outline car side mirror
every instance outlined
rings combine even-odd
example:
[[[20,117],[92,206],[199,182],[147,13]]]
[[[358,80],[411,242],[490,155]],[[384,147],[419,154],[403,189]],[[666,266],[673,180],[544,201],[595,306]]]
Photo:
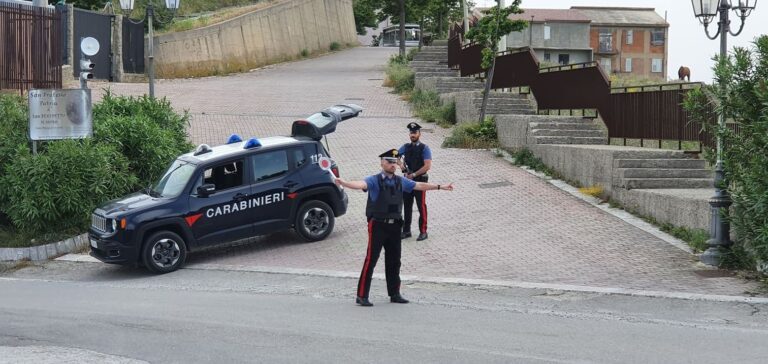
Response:
[[[198,195],[202,197],[206,197],[212,194],[216,191],[215,185],[213,184],[205,184],[203,185],[198,187],[197,190]]]

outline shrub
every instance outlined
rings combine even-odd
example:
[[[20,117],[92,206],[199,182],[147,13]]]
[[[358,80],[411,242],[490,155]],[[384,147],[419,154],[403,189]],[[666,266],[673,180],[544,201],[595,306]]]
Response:
[[[130,187],[134,189],[146,186],[157,180],[173,159],[180,154],[188,152],[193,146],[188,142],[185,128],[189,115],[180,115],[174,112],[168,101],[153,99],[146,97],[135,98],[131,97],[115,97],[108,93],[103,101],[94,107],[94,138],[97,142],[115,146],[119,152],[128,159],[131,172],[137,177],[136,184]]]
[[[451,125],[456,123],[455,114],[455,103],[452,102],[444,105],[441,101],[438,93],[431,91],[415,90],[410,96],[410,102],[412,103],[416,116],[427,122],[435,122],[443,126]]]
[[[386,79],[385,85],[393,87],[397,93],[403,93],[413,90],[415,82],[415,77],[414,73],[407,65],[398,63],[390,63],[386,71],[387,81]]]
[[[498,147],[498,140],[495,125],[495,120],[491,117],[487,117],[483,123],[465,124],[459,125],[455,127],[450,135],[443,141],[443,147],[452,147],[474,149],[488,149]]]
[[[583,194],[597,198],[602,198],[604,194],[604,190],[602,186],[598,185],[594,185],[596,186],[585,187],[579,188],[579,192]]]
[[[329,49],[331,50],[329,51],[336,51],[341,49],[341,44],[337,42],[333,41],[335,42],[330,43]]]
[[[309,56],[309,51],[305,48],[306,49],[302,49],[301,54],[300,52],[301,57],[305,58]]]
[[[698,120],[703,122],[706,131],[720,135],[723,139],[725,147],[723,157],[725,174],[725,183],[733,199],[731,221],[739,240],[733,251],[744,249],[752,253],[754,258],[768,262],[768,182],[768,114],[768,36],[761,36],[756,40],[754,51],[738,47],[726,58],[719,59],[715,69],[717,85],[691,91],[685,101],[685,108]],[[717,112],[725,115],[728,120],[732,120],[741,129],[738,133],[729,127],[721,128],[708,117],[708,106],[712,103],[708,95],[712,95],[718,101],[714,104]],[[714,162],[714,153],[706,153],[710,162]],[[730,254],[729,259],[737,257],[741,254]]]
[[[29,144],[28,140],[29,124],[27,102],[21,97],[16,95],[0,94],[0,176],[4,174],[5,165],[10,161],[18,148]],[[1,197],[5,189],[0,189],[0,195]]]
[[[128,168],[128,160],[113,147],[88,139],[83,140],[62,140],[48,143],[46,153],[32,154],[25,145],[17,148],[14,158],[8,162],[6,173],[2,178],[3,187],[13,192],[7,195],[8,203],[3,210],[19,230],[25,232],[47,232],[86,227],[92,210],[98,204],[126,193],[136,183]]]

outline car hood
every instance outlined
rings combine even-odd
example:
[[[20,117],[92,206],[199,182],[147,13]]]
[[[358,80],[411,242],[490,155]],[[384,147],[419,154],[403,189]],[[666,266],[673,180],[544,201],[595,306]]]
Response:
[[[143,210],[164,204],[168,202],[168,199],[152,197],[144,193],[137,192],[108,202],[99,207],[97,211],[107,216],[117,215],[126,212],[131,212]]]

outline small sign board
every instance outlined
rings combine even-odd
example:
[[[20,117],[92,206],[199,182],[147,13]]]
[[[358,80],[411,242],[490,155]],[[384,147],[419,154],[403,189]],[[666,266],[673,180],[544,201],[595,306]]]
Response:
[[[91,96],[89,89],[37,89],[29,91],[28,97],[29,103],[29,112],[30,140],[38,140],[77,139],[93,136]]]

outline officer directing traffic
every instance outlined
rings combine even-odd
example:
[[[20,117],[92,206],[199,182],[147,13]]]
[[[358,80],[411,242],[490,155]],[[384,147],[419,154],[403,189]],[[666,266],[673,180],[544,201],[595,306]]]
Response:
[[[397,150],[393,149],[381,154],[381,173],[367,177],[362,181],[345,181],[340,178],[335,179],[337,184],[347,188],[362,190],[367,190],[368,194],[366,210],[366,215],[368,222],[368,248],[358,284],[356,303],[362,306],[370,306],[374,305],[368,300],[373,271],[383,247],[385,251],[385,265],[387,288],[391,303],[409,303],[400,293],[401,239],[401,231],[403,223],[401,212],[403,205],[402,192],[434,190],[453,190],[452,184],[442,185],[417,182],[395,174],[399,159]]]
[[[406,178],[418,182],[428,182],[428,177],[427,172],[431,169],[432,161],[432,154],[430,148],[425,144],[420,141],[421,132],[420,131],[421,127],[418,123],[412,122],[407,125],[409,131],[410,143],[407,143],[400,147],[399,151],[400,155],[404,157],[404,165],[400,165]],[[421,241],[427,239],[427,220],[426,191],[415,190],[415,191],[403,193],[404,211],[404,219],[403,230],[401,236],[403,239],[411,237],[411,226],[414,200],[416,201],[419,217],[418,223],[419,227],[419,235],[416,240]]]

